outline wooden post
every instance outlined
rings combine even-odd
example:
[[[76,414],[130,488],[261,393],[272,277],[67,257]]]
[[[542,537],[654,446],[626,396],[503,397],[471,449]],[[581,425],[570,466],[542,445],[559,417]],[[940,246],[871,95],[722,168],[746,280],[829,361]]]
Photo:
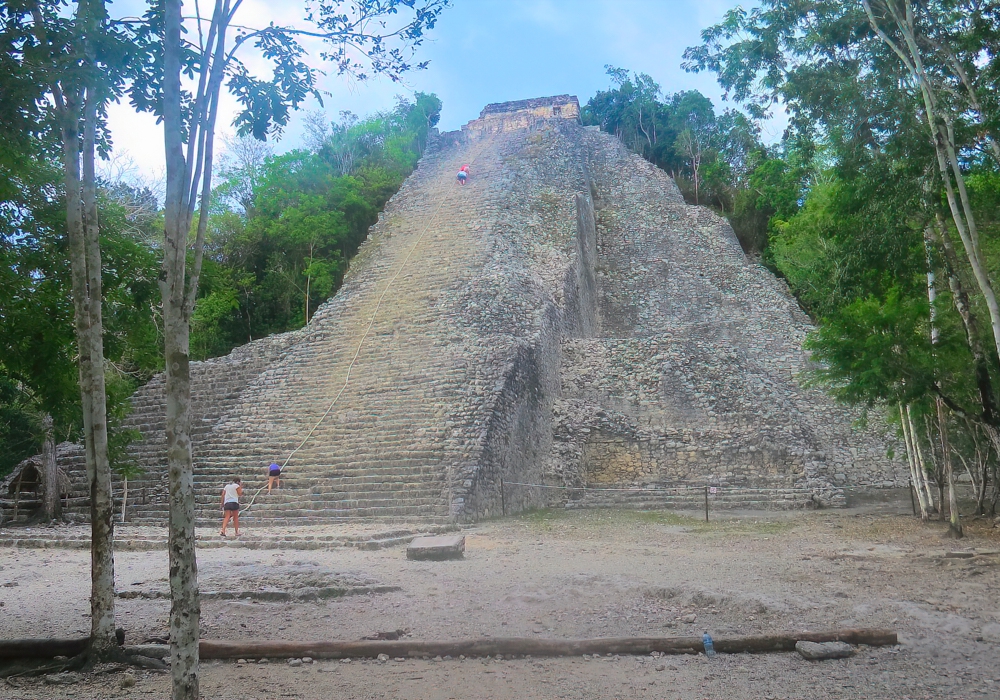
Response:
[[[709,523],[709,488],[710,487],[706,486],[704,491],[705,513],[705,521]]]
[[[50,414],[44,414],[42,424],[44,435],[41,457],[41,480],[43,484],[43,511],[46,521],[58,520],[61,516],[61,491],[53,428],[53,420]]]
[[[500,483],[500,492],[502,509],[502,513],[505,517],[507,513],[505,499],[505,486],[503,478],[501,476]]]
[[[12,522],[16,523],[18,515],[20,495],[24,470],[26,467],[23,466],[18,476],[16,489],[14,502],[13,517]]]
[[[913,511],[913,515],[916,516],[917,512],[916,506],[914,498],[914,485],[912,479],[910,481],[910,488],[909,490],[911,502],[911,507]]]

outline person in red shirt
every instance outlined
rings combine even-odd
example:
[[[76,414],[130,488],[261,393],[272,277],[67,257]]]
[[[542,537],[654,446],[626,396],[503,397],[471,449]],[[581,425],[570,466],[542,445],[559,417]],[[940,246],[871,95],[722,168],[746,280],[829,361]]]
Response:
[[[470,175],[469,165],[466,164],[462,166],[457,175],[457,178],[460,184],[465,185]]]

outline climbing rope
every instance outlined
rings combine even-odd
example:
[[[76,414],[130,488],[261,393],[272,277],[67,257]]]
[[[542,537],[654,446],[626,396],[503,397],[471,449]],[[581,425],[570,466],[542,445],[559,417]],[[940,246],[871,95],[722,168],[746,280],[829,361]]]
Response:
[[[447,195],[439,200],[430,218],[405,256],[399,268],[388,282],[379,297],[370,321],[349,364],[343,385],[330,403],[326,410],[303,439],[289,454],[281,466],[282,473],[291,459],[306,443],[331,412],[343,394],[349,384],[354,367],[360,355],[364,343],[367,339],[373,327],[382,304],[388,292],[405,267],[414,252],[421,242],[427,231],[435,224],[442,205],[454,195],[454,187]],[[256,491],[251,499],[241,512],[245,513],[253,506],[257,497],[266,488],[266,484]],[[473,165],[487,144],[485,139],[468,164]],[[493,142],[492,136],[488,141]]]

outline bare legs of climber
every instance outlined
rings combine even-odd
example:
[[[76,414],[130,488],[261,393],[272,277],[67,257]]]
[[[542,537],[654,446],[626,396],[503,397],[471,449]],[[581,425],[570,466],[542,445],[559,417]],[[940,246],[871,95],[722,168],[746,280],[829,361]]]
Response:
[[[224,515],[221,532],[221,536],[225,537],[229,522],[232,520],[234,529],[236,536],[240,536],[239,525],[239,510],[240,508],[239,499],[243,492],[240,478],[232,478],[222,491],[222,504]]]
[[[273,462],[269,465],[267,488],[267,493],[270,494],[273,488],[280,488],[280,482],[281,466]]]

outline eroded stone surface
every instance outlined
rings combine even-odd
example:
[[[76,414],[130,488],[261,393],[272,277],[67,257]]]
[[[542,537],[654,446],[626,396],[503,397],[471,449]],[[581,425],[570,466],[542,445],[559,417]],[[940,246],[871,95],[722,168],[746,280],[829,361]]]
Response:
[[[804,641],[798,641],[795,646],[796,650],[802,657],[808,660],[822,660],[846,658],[853,656],[855,652],[854,648],[849,644],[842,642],[833,642],[819,643]]]

